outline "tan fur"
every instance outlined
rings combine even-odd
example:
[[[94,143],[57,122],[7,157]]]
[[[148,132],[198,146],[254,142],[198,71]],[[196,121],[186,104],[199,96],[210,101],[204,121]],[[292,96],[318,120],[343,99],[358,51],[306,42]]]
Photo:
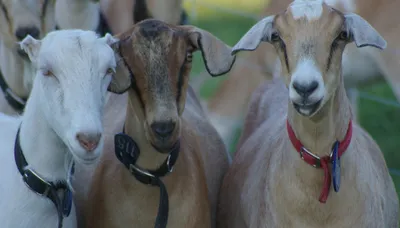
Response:
[[[133,8],[136,0],[100,0],[101,8],[113,33],[116,34],[121,33],[127,30],[134,24],[133,17]],[[149,12],[153,18],[164,21],[171,24],[178,24],[179,22],[182,9],[182,0],[145,0],[148,8]]]
[[[397,72],[400,72],[400,57],[399,35],[400,27],[397,22],[400,20],[397,10],[400,6],[400,1],[393,0],[371,1],[352,0],[356,6],[355,12],[371,23],[388,42],[388,48],[381,52],[369,47],[361,49],[356,48],[354,44],[349,44],[346,48],[344,54],[343,69],[346,89],[361,86],[368,86],[382,79],[382,75],[391,87],[396,97],[400,102],[400,78]],[[232,128],[242,122],[240,117],[244,114],[243,110],[247,110],[247,102],[250,98],[252,93],[261,80],[267,80],[271,78],[268,72],[275,72],[276,55],[268,45],[262,44],[254,52],[242,54],[250,63],[245,67],[236,66],[218,88],[216,94],[209,100],[207,105],[209,110],[211,119],[219,119],[225,117],[231,119],[234,124],[217,127],[218,132],[232,132]],[[278,13],[284,10],[291,0],[270,0],[262,14],[264,16]],[[354,113],[354,118],[356,122],[358,116],[356,98],[347,93],[351,100]],[[339,0],[332,6],[346,13],[344,6]],[[224,139],[227,144],[231,143],[231,136],[223,136]],[[264,67],[262,73],[257,69]],[[245,72],[245,74],[240,75],[241,72]],[[253,77],[246,77],[251,74]]]
[[[323,13],[320,19],[308,22],[293,20],[291,13],[279,14],[275,17],[274,27],[286,43],[289,67],[285,62],[281,65],[283,78],[277,78],[264,84],[255,91],[251,100],[243,131],[233,163],[225,177],[221,189],[218,216],[218,225],[223,228],[262,227],[309,227],[386,227],[391,228],[398,227],[399,205],[395,188],[381,151],[375,141],[354,122],[352,140],[341,160],[341,186],[338,194],[331,189],[326,205],[318,202],[323,180],[323,171],[309,165],[302,160],[290,141],[286,129],[286,118],[290,122],[297,137],[307,149],[319,156],[329,155],[333,142],[344,138],[351,115],[351,108],[347,98],[341,73],[341,58],[345,43],[339,43],[338,50],[332,56],[332,66],[326,70],[327,51],[343,22],[343,18],[340,13],[330,10],[325,4]],[[317,61],[319,69],[323,72],[324,82],[328,96],[323,102],[317,112],[311,116],[303,116],[296,111],[288,96],[288,87],[291,80],[291,74],[301,56],[310,56]],[[317,46],[308,53],[302,52],[303,47],[309,42]],[[283,51],[273,42],[282,62],[284,62]]]
[[[180,149],[179,159],[174,167],[174,171],[162,179],[166,186],[169,196],[169,212],[168,227],[215,227],[215,220],[218,194],[223,175],[229,166],[223,142],[208,120],[193,90],[187,83],[191,66],[191,51],[202,50],[209,72],[217,75],[228,71],[235,60],[230,54],[230,48],[207,32],[191,26],[172,26],[156,20],[146,20],[133,26],[130,30],[118,36],[121,41],[118,48],[122,61],[116,77],[121,79],[111,83],[109,90],[120,93],[128,88],[128,95],[111,95],[109,102],[113,103],[105,109],[117,109],[118,116],[106,115],[106,126],[110,134],[105,137],[105,148],[104,155],[96,169],[86,202],[79,205],[85,205],[86,227],[128,227],[133,225],[139,227],[150,227],[154,226],[159,200],[159,188],[145,185],[137,181],[117,159],[114,154],[114,134],[121,132],[124,124],[126,133],[132,137],[140,148],[140,155],[136,165],[146,169],[156,169],[166,159],[167,154],[158,152],[162,150],[166,151],[180,138]],[[150,125],[156,121],[167,121],[176,121],[176,129],[166,141],[159,141],[152,131]],[[129,83],[121,78],[129,79],[129,69],[133,74],[133,86],[129,90]],[[127,102],[126,120],[123,116],[124,102]],[[152,144],[160,148],[157,152]],[[218,60],[226,63],[217,65]],[[179,81],[183,79],[181,87]]]

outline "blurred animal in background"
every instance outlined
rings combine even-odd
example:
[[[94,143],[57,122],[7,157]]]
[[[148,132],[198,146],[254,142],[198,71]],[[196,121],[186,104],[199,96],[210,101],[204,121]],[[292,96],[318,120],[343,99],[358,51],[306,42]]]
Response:
[[[400,101],[400,23],[400,15],[397,10],[400,9],[400,1],[394,0],[383,0],[379,1],[369,0],[324,0],[327,4],[336,8],[344,12],[353,12],[358,14],[371,23],[377,30],[388,42],[388,47],[382,51],[378,51],[372,47],[357,49],[354,44],[349,44],[345,49],[343,56],[343,71],[346,90],[352,105],[355,121],[357,121],[357,96],[350,89],[359,86],[367,86],[379,80],[385,79],[392,89],[398,101]],[[226,144],[229,145],[233,142],[235,131],[243,122],[243,117],[252,93],[262,82],[273,78],[274,73],[280,73],[280,61],[277,57],[272,47],[265,44],[261,44],[254,52],[240,54],[235,65],[231,71],[221,83],[217,89],[215,94],[209,101],[201,101],[207,108],[211,120],[223,138]],[[262,15],[269,15],[278,13],[284,11],[287,5],[293,1],[287,0],[270,0],[265,9]],[[204,77],[195,77],[192,84],[197,92],[204,81]]]
[[[143,18],[153,18],[175,25],[179,24],[183,25],[188,23],[188,16],[182,6],[183,0],[100,0],[101,9],[113,34],[118,34],[123,32],[130,28],[134,24],[138,22]]]
[[[21,50],[17,43],[29,35],[37,39],[43,38],[49,32],[58,29],[66,29],[73,28],[89,30],[95,30],[103,26],[99,26],[101,17],[99,13],[99,8],[98,4],[91,0],[22,0],[18,1],[12,0],[0,0],[0,89],[0,112],[13,115],[22,113],[24,107],[32,86],[33,79],[32,75],[34,71],[33,67],[25,52]]]

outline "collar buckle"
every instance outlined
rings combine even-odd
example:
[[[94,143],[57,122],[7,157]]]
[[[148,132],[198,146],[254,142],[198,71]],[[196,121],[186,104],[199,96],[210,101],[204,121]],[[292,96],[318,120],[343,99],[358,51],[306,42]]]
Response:
[[[41,176],[31,169],[25,167],[24,172],[22,176],[24,182],[27,187],[37,194],[41,196],[48,196],[53,185],[49,182],[42,178]],[[46,186],[44,191],[40,192],[32,186],[31,185],[29,179],[30,179],[33,178],[40,182],[44,185]]]
[[[320,168],[321,166],[321,158],[318,156],[314,154],[307,149],[303,146],[302,145],[300,152],[300,156],[303,161],[304,159],[304,154],[302,153],[305,153],[313,158],[314,160],[313,164],[310,164],[315,168]]]
[[[167,163],[166,163],[169,174],[170,173],[173,171],[174,167],[170,165],[171,155],[170,153],[167,158]]]

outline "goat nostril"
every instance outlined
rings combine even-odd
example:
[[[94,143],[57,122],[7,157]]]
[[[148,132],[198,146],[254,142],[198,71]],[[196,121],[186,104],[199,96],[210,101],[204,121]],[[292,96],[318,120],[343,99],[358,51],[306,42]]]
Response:
[[[101,133],[78,133],[76,136],[77,139],[82,147],[86,150],[90,152],[96,149],[99,143],[101,137]]]
[[[293,83],[293,87],[296,91],[298,93],[302,96],[308,96],[314,92],[318,87],[318,82],[316,81],[312,81],[311,83],[307,84],[302,84],[295,82]]]
[[[22,28],[18,28],[15,33],[16,38],[21,41],[22,40],[28,35],[32,36],[33,38],[38,39],[40,34],[40,32],[38,28],[34,27],[20,27]]]
[[[170,135],[174,130],[176,125],[175,122],[170,121],[168,122],[156,122],[152,124],[151,125],[152,130],[159,136],[162,137],[166,137]]]

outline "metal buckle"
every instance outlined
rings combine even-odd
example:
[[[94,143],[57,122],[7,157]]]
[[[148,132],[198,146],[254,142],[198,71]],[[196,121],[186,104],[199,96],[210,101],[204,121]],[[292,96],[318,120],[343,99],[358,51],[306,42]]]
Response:
[[[300,151],[300,155],[301,159],[305,160],[304,159],[303,152],[307,153],[309,155],[315,159],[316,161],[316,163],[312,164],[313,167],[318,168],[321,166],[321,160],[319,156],[315,155],[308,150],[304,147],[302,147]]]
[[[170,167],[170,164],[171,154],[169,154],[167,160],[167,164],[168,172],[171,173],[173,171],[174,167]]]
[[[33,170],[31,169],[26,168],[24,169],[23,180],[25,181],[23,181],[27,187],[37,194],[43,196],[47,196],[49,192],[52,185],[52,184],[47,181],[44,179],[38,174]],[[26,180],[30,177],[27,174],[27,172],[29,172],[34,176],[46,185],[47,187],[44,193],[40,193],[31,188],[31,186],[24,180]]]
[[[132,164],[130,164],[129,167],[129,171],[132,173],[134,170],[142,174],[151,178],[155,178],[155,176],[148,172]]]

